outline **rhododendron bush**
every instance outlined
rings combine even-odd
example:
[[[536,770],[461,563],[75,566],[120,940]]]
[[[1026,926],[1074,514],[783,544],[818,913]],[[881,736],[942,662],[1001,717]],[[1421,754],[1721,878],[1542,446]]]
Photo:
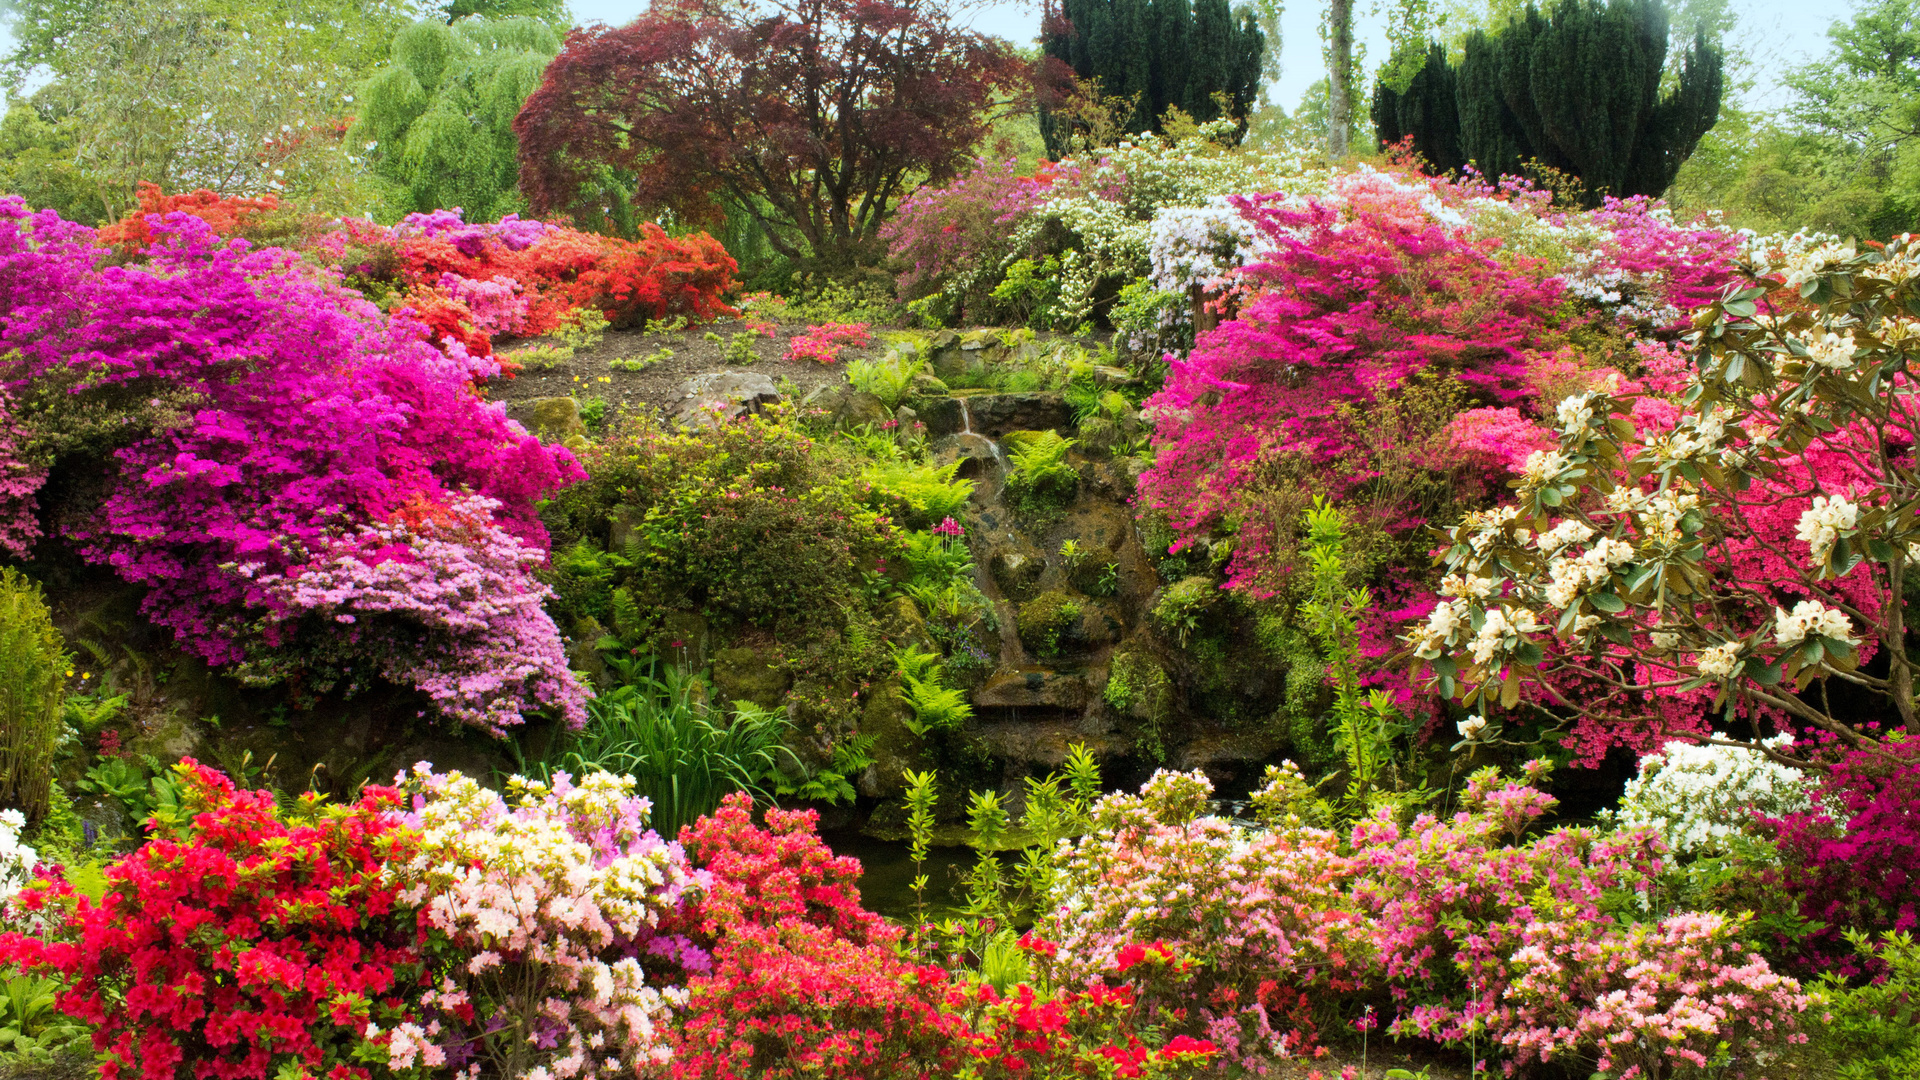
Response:
[[[676,315],[700,322],[736,312],[724,300],[735,289],[736,262],[704,232],[671,238],[655,224],[643,223],[640,238],[628,241],[509,215],[496,224],[466,223],[457,208],[407,216],[391,228],[346,218],[312,244],[313,254],[356,280],[393,291],[393,304],[410,308],[440,336],[451,337],[473,353],[489,354],[491,335],[536,336],[554,331],[578,308],[598,309],[611,324],[622,327]]]
[[[1263,827],[1251,831],[1205,813],[1211,786],[1202,774],[1160,773],[1136,795],[1111,795],[1096,805],[1094,829],[1058,856],[1057,903],[1035,929],[1056,939],[1063,978],[1098,973],[1116,958],[1170,942],[1201,965],[1183,1001],[1214,1041],[1251,1067],[1264,1055],[1315,1054],[1316,1034],[1301,1001],[1352,1015],[1372,1006],[1392,1032],[1489,1053],[1516,1067],[1538,1061],[1585,1061],[1612,1076],[1668,1076],[1717,1063],[1723,1041],[1746,1048],[1800,1038],[1793,1026],[1809,999],[1744,945],[1741,921],[1714,914],[1681,914],[1645,923],[1622,919],[1661,862],[1662,846],[1650,832],[1560,828],[1530,839],[1526,834],[1555,802],[1532,786],[1484,770],[1471,778],[1452,817],[1422,814],[1403,827],[1386,809],[1342,834],[1301,819],[1311,791],[1292,766],[1274,772],[1253,801]]]
[[[1904,614],[1909,562],[1920,552],[1913,450],[1917,433],[1907,364],[1920,332],[1910,313],[1920,302],[1919,265],[1904,238],[1877,250],[1815,249],[1765,277],[1761,266],[1693,318],[1693,376],[1677,410],[1651,417],[1630,392],[1595,391],[1558,404],[1559,448],[1529,456],[1514,505],[1474,514],[1450,532],[1442,601],[1410,640],[1439,691],[1489,712],[1533,699],[1581,718],[1573,733],[1590,753],[1614,741],[1636,745],[1671,736],[1708,737],[1706,703],[1739,728],[1718,732],[1788,764],[1813,764],[1807,756],[1758,741],[1763,719],[1786,719],[1871,751],[1878,714],[1845,698],[1798,692],[1829,678],[1876,698],[1905,726],[1917,718]],[[1878,654],[1886,668],[1865,666]]]
[[[0,432],[0,533],[17,552],[46,524],[83,557],[146,589],[142,610],[191,653],[264,681],[299,672],[307,689],[358,688],[379,673],[420,688],[451,716],[496,731],[539,709],[581,722],[584,692],[568,670],[531,567],[543,559],[547,539],[534,504],[583,473],[566,450],[543,445],[475,394],[473,380],[498,374],[498,366],[454,343],[433,344],[426,326],[402,312],[390,317],[288,251],[217,238],[203,219],[181,212],[147,219],[151,240],[144,260],[115,266],[87,228],[27,210],[17,197],[0,203],[0,388],[11,412]],[[56,505],[39,506],[40,483],[57,460],[91,477]]]

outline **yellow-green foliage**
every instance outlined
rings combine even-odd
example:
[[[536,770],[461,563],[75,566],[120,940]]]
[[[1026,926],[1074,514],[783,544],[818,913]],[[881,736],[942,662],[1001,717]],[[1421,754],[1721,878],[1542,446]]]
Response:
[[[974,480],[955,478],[960,462],[942,466],[897,459],[873,461],[863,471],[862,478],[878,492],[904,505],[909,524],[933,525],[962,511],[974,489]]]
[[[1010,500],[1018,507],[1030,510],[1062,505],[1071,500],[1078,485],[1078,473],[1065,459],[1074,442],[1052,431],[1012,432],[1005,439],[1012,468],[1007,487]]]
[[[38,584],[11,569],[0,569],[0,807],[17,807],[36,820],[46,812],[53,757],[58,739],[69,659]]]
[[[610,324],[601,312],[589,306],[583,306],[575,309],[566,316],[551,335],[573,350],[590,350],[598,346]]]
[[[924,361],[912,355],[896,352],[875,360],[855,360],[847,366],[848,379],[856,389],[878,397],[889,409],[897,409],[911,393],[914,377],[926,368]]]

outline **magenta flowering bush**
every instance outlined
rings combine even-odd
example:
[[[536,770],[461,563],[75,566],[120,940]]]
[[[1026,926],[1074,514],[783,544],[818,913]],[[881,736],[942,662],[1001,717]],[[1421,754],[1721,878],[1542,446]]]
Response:
[[[37,504],[35,494],[45,482],[47,470],[43,464],[22,457],[30,433],[13,416],[14,402],[4,387],[0,387],[0,551],[15,557],[24,558],[42,533],[36,516]]]
[[[1907,931],[1920,927],[1920,738],[1898,731],[1876,746],[1840,749],[1830,769],[1818,778],[1811,807],[1767,822],[1783,858],[1782,885],[1798,902],[1801,915],[1825,925],[1800,942],[1801,962],[1813,970],[1849,975],[1860,973],[1861,953],[1845,938],[1848,930],[1876,932]]]
[[[89,230],[13,199],[0,200],[0,389],[35,406],[26,436],[12,435],[15,457],[38,463],[60,454],[84,456],[106,475],[41,513],[81,556],[146,589],[142,610],[188,650],[219,666],[250,663],[247,674],[268,679],[305,665],[318,688],[383,673],[418,687],[460,719],[497,731],[531,710],[552,709],[578,723],[583,693],[560,660],[557,631],[536,609],[541,590],[529,572],[548,542],[535,502],[584,474],[566,449],[545,446],[476,395],[472,383],[499,370],[454,342],[431,343],[425,325],[403,315],[391,317],[286,251],[217,238],[203,220],[180,212],[151,220],[147,261],[112,266]],[[13,506],[35,495],[37,471],[15,469],[3,492]],[[397,658],[395,644],[418,640],[418,653]]]
[[[1249,831],[1204,813],[1211,786],[1202,774],[1160,773],[1136,795],[1111,795],[1094,808],[1094,829],[1057,856],[1056,904],[1035,929],[1058,942],[1057,968],[1068,981],[1105,970],[1124,949],[1163,940],[1200,965],[1186,1004],[1205,1020],[1207,1037],[1247,1065],[1260,1056],[1312,1053],[1314,1030],[1281,1010],[1291,993],[1352,1015],[1372,1005],[1393,1033],[1496,1054],[1515,1066],[1550,1060],[1588,1061],[1614,1076],[1671,1075],[1715,1062],[1723,1042],[1744,1045],[1799,1039],[1793,1024],[1809,1000],[1740,941],[1740,920],[1693,913],[1640,922],[1625,917],[1660,866],[1663,848],[1651,832],[1564,828],[1528,835],[1555,801],[1532,786],[1538,770],[1515,782],[1486,769],[1471,778],[1452,817],[1422,814],[1403,827],[1388,810],[1358,822],[1346,836],[1309,823],[1312,801],[1304,780],[1291,767],[1273,772],[1253,803],[1264,827]]]

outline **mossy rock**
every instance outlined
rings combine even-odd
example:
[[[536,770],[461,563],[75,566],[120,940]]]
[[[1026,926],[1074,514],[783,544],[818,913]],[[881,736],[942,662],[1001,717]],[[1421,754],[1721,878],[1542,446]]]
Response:
[[[1038,656],[1056,656],[1081,638],[1081,625],[1086,606],[1085,602],[1059,590],[1050,590],[1042,593],[1020,607],[1017,617],[1018,633],[1024,645]]]
[[[774,650],[745,647],[716,650],[712,663],[712,680],[716,698],[722,702],[745,701],[770,709],[780,705],[792,683],[791,674],[776,663],[778,657]]]

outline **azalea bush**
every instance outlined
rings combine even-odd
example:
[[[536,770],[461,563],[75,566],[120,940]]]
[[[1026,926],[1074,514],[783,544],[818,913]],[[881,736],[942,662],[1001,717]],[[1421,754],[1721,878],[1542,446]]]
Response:
[[[1315,1052],[1314,1015],[1376,1016],[1389,1030],[1507,1059],[1515,1067],[1535,1061],[1586,1061],[1612,1076],[1668,1075],[1718,1064],[1722,1046],[1802,1039],[1793,1028],[1809,999],[1745,945],[1741,920],[1697,912],[1640,921],[1629,914],[1662,860],[1663,845],[1649,832],[1565,828],[1528,836],[1555,801],[1532,786],[1540,770],[1514,782],[1486,769],[1471,778],[1450,818],[1424,813],[1403,826],[1388,807],[1341,833],[1314,823],[1315,799],[1296,770],[1275,770],[1252,803],[1263,827],[1249,832],[1205,812],[1212,785],[1200,774],[1160,773],[1136,795],[1112,795],[1095,805],[1093,829],[1059,856],[1055,906],[1035,929],[1058,942],[1061,973],[1069,980],[1095,973],[1144,942],[1167,942],[1200,966],[1184,995],[1190,1023],[1240,1061]]]
[[[614,326],[627,327],[673,316],[701,322],[736,313],[725,299],[735,288],[736,262],[704,232],[669,238],[656,224],[644,223],[636,240],[624,240],[509,215],[496,223],[466,223],[456,209],[410,214],[392,228],[346,218],[311,243],[312,256],[344,272],[349,280],[397,306],[408,306],[442,338],[451,337],[468,350],[486,356],[492,335],[536,336],[552,333],[581,308],[597,311]]]
[[[266,1079],[294,1069],[338,1078],[369,1075],[367,1064],[387,1057],[376,1031],[415,1020],[423,957],[416,947],[415,920],[381,870],[387,860],[407,857],[407,834],[398,821],[399,795],[391,788],[369,787],[355,804],[340,807],[306,795],[282,815],[270,793],[238,791],[227,778],[188,759],[175,768],[183,799],[178,815],[158,825],[151,842],[106,868],[106,893],[95,903],[56,875],[23,891],[17,902],[47,926],[44,936],[0,933],[0,963],[30,975],[56,977],[66,984],[55,999],[61,1011],[92,1026],[103,1078],[195,1075]]]
[[[499,369],[456,345],[435,347],[425,326],[404,314],[388,316],[284,250],[219,239],[201,218],[180,212],[148,221],[153,240],[143,261],[112,265],[89,230],[13,201],[1,202],[0,382],[15,402],[13,454],[30,468],[15,474],[13,506],[33,506],[32,531],[50,531],[82,557],[145,589],[142,610],[190,653],[264,682],[300,671],[305,687],[359,689],[381,674],[420,689],[456,718],[496,731],[542,709],[579,722],[585,695],[567,669],[528,564],[541,561],[547,540],[535,503],[582,474],[568,451],[544,445],[475,397],[471,382]],[[36,478],[55,461],[99,478],[46,507]],[[411,633],[422,647],[397,655],[391,645]]]
[[[456,772],[439,774],[423,763],[401,778],[401,795],[412,804],[403,825],[418,838],[403,856],[389,860],[384,879],[405,908],[418,911],[426,965],[418,1019],[386,1025],[386,1064],[393,1069],[479,1066],[489,1074],[514,1078],[630,1076],[647,1072],[670,1056],[667,1024],[688,973],[708,970],[709,956],[686,937],[659,929],[702,884],[677,847],[648,828],[648,802],[632,795],[632,780],[597,771],[574,780],[561,772],[548,784],[513,777],[504,796]]]
[[[1909,933],[1920,926],[1920,739],[1898,731],[1876,745],[1835,749],[1830,767],[1814,781],[1811,805],[1768,813],[1767,827],[1782,853],[1781,886],[1803,916],[1822,924],[1797,944],[1798,962],[1814,969],[1856,974],[1862,956],[1849,940],[1850,933]]]
[[[1813,765],[1807,756],[1760,742],[1768,723],[1786,720],[1870,749],[1881,718],[1912,724],[1915,708],[1903,602],[1910,559],[1920,550],[1911,449],[1916,437],[1906,367],[1920,328],[1909,316],[1919,267],[1905,239],[1859,252],[1828,245],[1799,254],[1778,268],[1749,263],[1744,281],[1693,317],[1690,383],[1667,418],[1646,415],[1633,394],[1599,390],[1572,396],[1558,405],[1559,446],[1526,460],[1515,504],[1473,515],[1448,533],[1442,601],[1409,640],[1439,692],[1490,713],[1528,702],[1574,719],[1571,735],[1586,755],[1678,736],[1735,741],[1788,764]],[[1829,678],[1885,705],[1880,713],[1802,690]],[[1865,665],[1876,654],[1886,657],[1884,674]]]

